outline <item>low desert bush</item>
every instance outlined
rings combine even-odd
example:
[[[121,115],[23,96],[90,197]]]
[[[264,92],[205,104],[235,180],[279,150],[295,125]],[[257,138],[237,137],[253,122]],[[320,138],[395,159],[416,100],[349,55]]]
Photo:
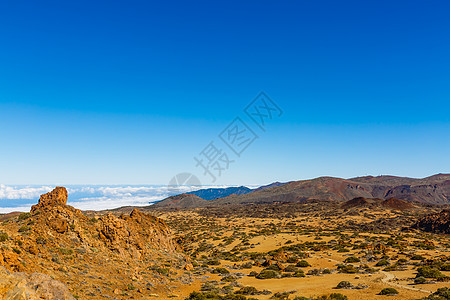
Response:
[[[386,266],[390,265],[390,262],[388,260],[384,259],[383,259],[379,261],[378,261],[375,266]]]
[[[297,261],[296,267],[308,267],[312,266],[307,262],[308,261],[302,260],[298,262]]]
[[[273,270],[264,269],[257,275],[256,276],[257,279],[268,279],[277,278],[279,275],[279,273]]]
[[[360,259],[354,256],[351,256],[347,258],[343,261],[346,263],[356,263],[360,262]]]
[[[7,241],[9,237],[7,233],[4,232],[0,232],[0,242],[3,242]]]
[[[18,221],[20,222],[27,219],[31,217],[31,213],[21,213],[18,217]]]
[[[421,277],[437,279],[442,279],[449,278],[443,274],[437,269],[433,268],[429,266],[418,267],[416,278]]]
[[[395,295],[399,293],[396,289],[392,288],[384,288],[384,289],[380,291],[379,295]]]

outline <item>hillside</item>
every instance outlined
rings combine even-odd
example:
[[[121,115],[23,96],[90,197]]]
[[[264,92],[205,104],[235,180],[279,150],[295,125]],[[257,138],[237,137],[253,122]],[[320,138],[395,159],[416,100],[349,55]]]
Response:
[[[418,220],[412,227],[428,232],[439,233],[450,234],[450,210],[442,210],[441,212],[437,213],[430,214]]]
[[[416,207],[408,201],[402,200],[394,198],[390,198],[385,200],[377,198],[370,199],[362,197],[358,197],[351,200],[344,202],[341,207],[344,209],[359,208],[365,207],[370,208],[384,208],[400,210],[412,209]]]
[[[203,189],[187,193],[188,194],[192,194],[206,200],[214,200],[214,199],[226,197],[234,194],[235,195],[241,195],[249,193],[253,191],[253,190],[247,187],[243,186],[238,186],[240,187],[217,188]]]
[[[450,204],[450,175],[446,174],[442,174],[420,179],[388,176],[370,177],[364,177],[349,179],[345,179],[329,177],[322,177],[310,180],[297,181],[288,183],[279,187],[270,188],[239,196],[231,196],[215,200],[215,205],[246,203],[289,202],[306,200],[310,199],[338,201],[347,201],[358,197],[387,199],[392,198],[414,202],[418,202],[432,204]]]
[[[184,208],[191,208],[202,207],[207,206],[210,201],[201,198],[195,195],[185,193],[178,195],[172,196],[147,207],[152,209],[161,208],[167,209]]]
[[[58,187],[52,191],[41,196],[38,204],[32,207],[31,212],[12,216],[0,225],[0,236],[2,247],[0,247],[0,263],[10,272],[42,273],[66,284],[72,294],[80,299],[98,299],[123,297],[130,299],[133,294],[147,292],[163,291],[167,289],[165,282],[169,277],[158,275],[162,268],[172,276],[182,275],[183,268],[189,268],[189,259],[180,253],[177,245],[172,239],[170,230],[164,221],[135,209],[129,214],[116,215],[109,213],[101,213],[89,218],[83,212],[66,204],[68,195],[66,188]],[[170,268],[164,267],[169,262]]]

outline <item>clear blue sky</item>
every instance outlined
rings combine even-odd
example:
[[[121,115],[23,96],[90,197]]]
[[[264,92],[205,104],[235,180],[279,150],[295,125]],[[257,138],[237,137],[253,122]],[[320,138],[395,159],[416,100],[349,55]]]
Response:
[[[259,184],[328,175],[341,177],[388,174],[417,177],[450,171],[450,3],[445,1],[159,1],[0,1],[0,184],[165,184],[178,172],[194,172],[204,184],[210,184],[209,178],[195,167],[194,157],[212,141],[218,141],[218,135],[237,115],[253,126],[242,111],[260,91],[265,91],[283,110],[283,115],[268,122],[266,133],[252,126],[259,138],[217,179],[217,184]]]

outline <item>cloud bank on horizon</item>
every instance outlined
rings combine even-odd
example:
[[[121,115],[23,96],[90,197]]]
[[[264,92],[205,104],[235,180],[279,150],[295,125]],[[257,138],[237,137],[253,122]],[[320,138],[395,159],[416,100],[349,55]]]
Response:
[[[128,185],[100,186],[74,186],[68,185],[66,187],[68,191],[68,204],[82,210],[98,210],[111,209],[123,206],[145,206],[153,203],[175,194],[183,193],[205,188],[222,188],[228,186],[178,186],[174,188],[163,185],[157,185],[135,186]],[[32,205],[37,204],[39,199],[40,195],[50,191],[55,187],[46,185],[44,186],[13,186],[0,184],[0,213],[7,213],[15,211],[29,211]]]

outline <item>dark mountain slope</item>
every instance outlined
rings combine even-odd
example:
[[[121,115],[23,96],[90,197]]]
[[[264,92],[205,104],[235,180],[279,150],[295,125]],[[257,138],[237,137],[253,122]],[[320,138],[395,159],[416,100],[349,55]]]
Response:
[[[152,205],[147,207],[149,209],[160,209],[158,208],[169,209],[191,208],[202,207],[207,206],[210,201],[201,198],[195,195],[189,194],[184,193],[179,195],[169,197]]]
[[[291,182],[278,186],[271,187],[253,191],[253,192],[241,195],[233,195],[204,202],[200,202],[196,198],[193,205],[189,203],[189,207],[211,206],[234,205],[250,203],[259,203],[292,202],[310,200],[337,201],[348,201],[360,197],[367,199],[377,198],[384,200],[393,198],[397,200],[384,203],[387,207],[406,207],[404,201],[430,204],[435,205],[446,204],[450,204],[450,174],[440,174],[420,179],[390,176],[382,176],[374,177],[370,176],[347,179],[328,177],[322,177],[309,180],[304,180]],[[169,198],[158,203],[165,204],[166,200],[173,201],[173,199]]]
[[[189,192],[186,194],[192,194],[206,200],[214,200],[214,199],[226,197],[234,194],[235,195],[241,195],[249,193],[253,191],[254,190],[244,186],[243,186],[238,187],[218,188],[213,188],[197,190],[198,191]]]
[[[358,197],[387,199],[394,198],[411,202],[418,202],[432,204],[450,204],[450,174],[440,174],[421,179],[389,176],[369,177],[362,177],[350,179],[345,179],[330,177],[322,177],[310,180],[291,182],[279,187],[266,189],[248,194],[239,197],[233,196],[215,200],[216,203],[220,205],[231,203],[286,202],[305,200],[310,199],[338,201],[347,201]]]

